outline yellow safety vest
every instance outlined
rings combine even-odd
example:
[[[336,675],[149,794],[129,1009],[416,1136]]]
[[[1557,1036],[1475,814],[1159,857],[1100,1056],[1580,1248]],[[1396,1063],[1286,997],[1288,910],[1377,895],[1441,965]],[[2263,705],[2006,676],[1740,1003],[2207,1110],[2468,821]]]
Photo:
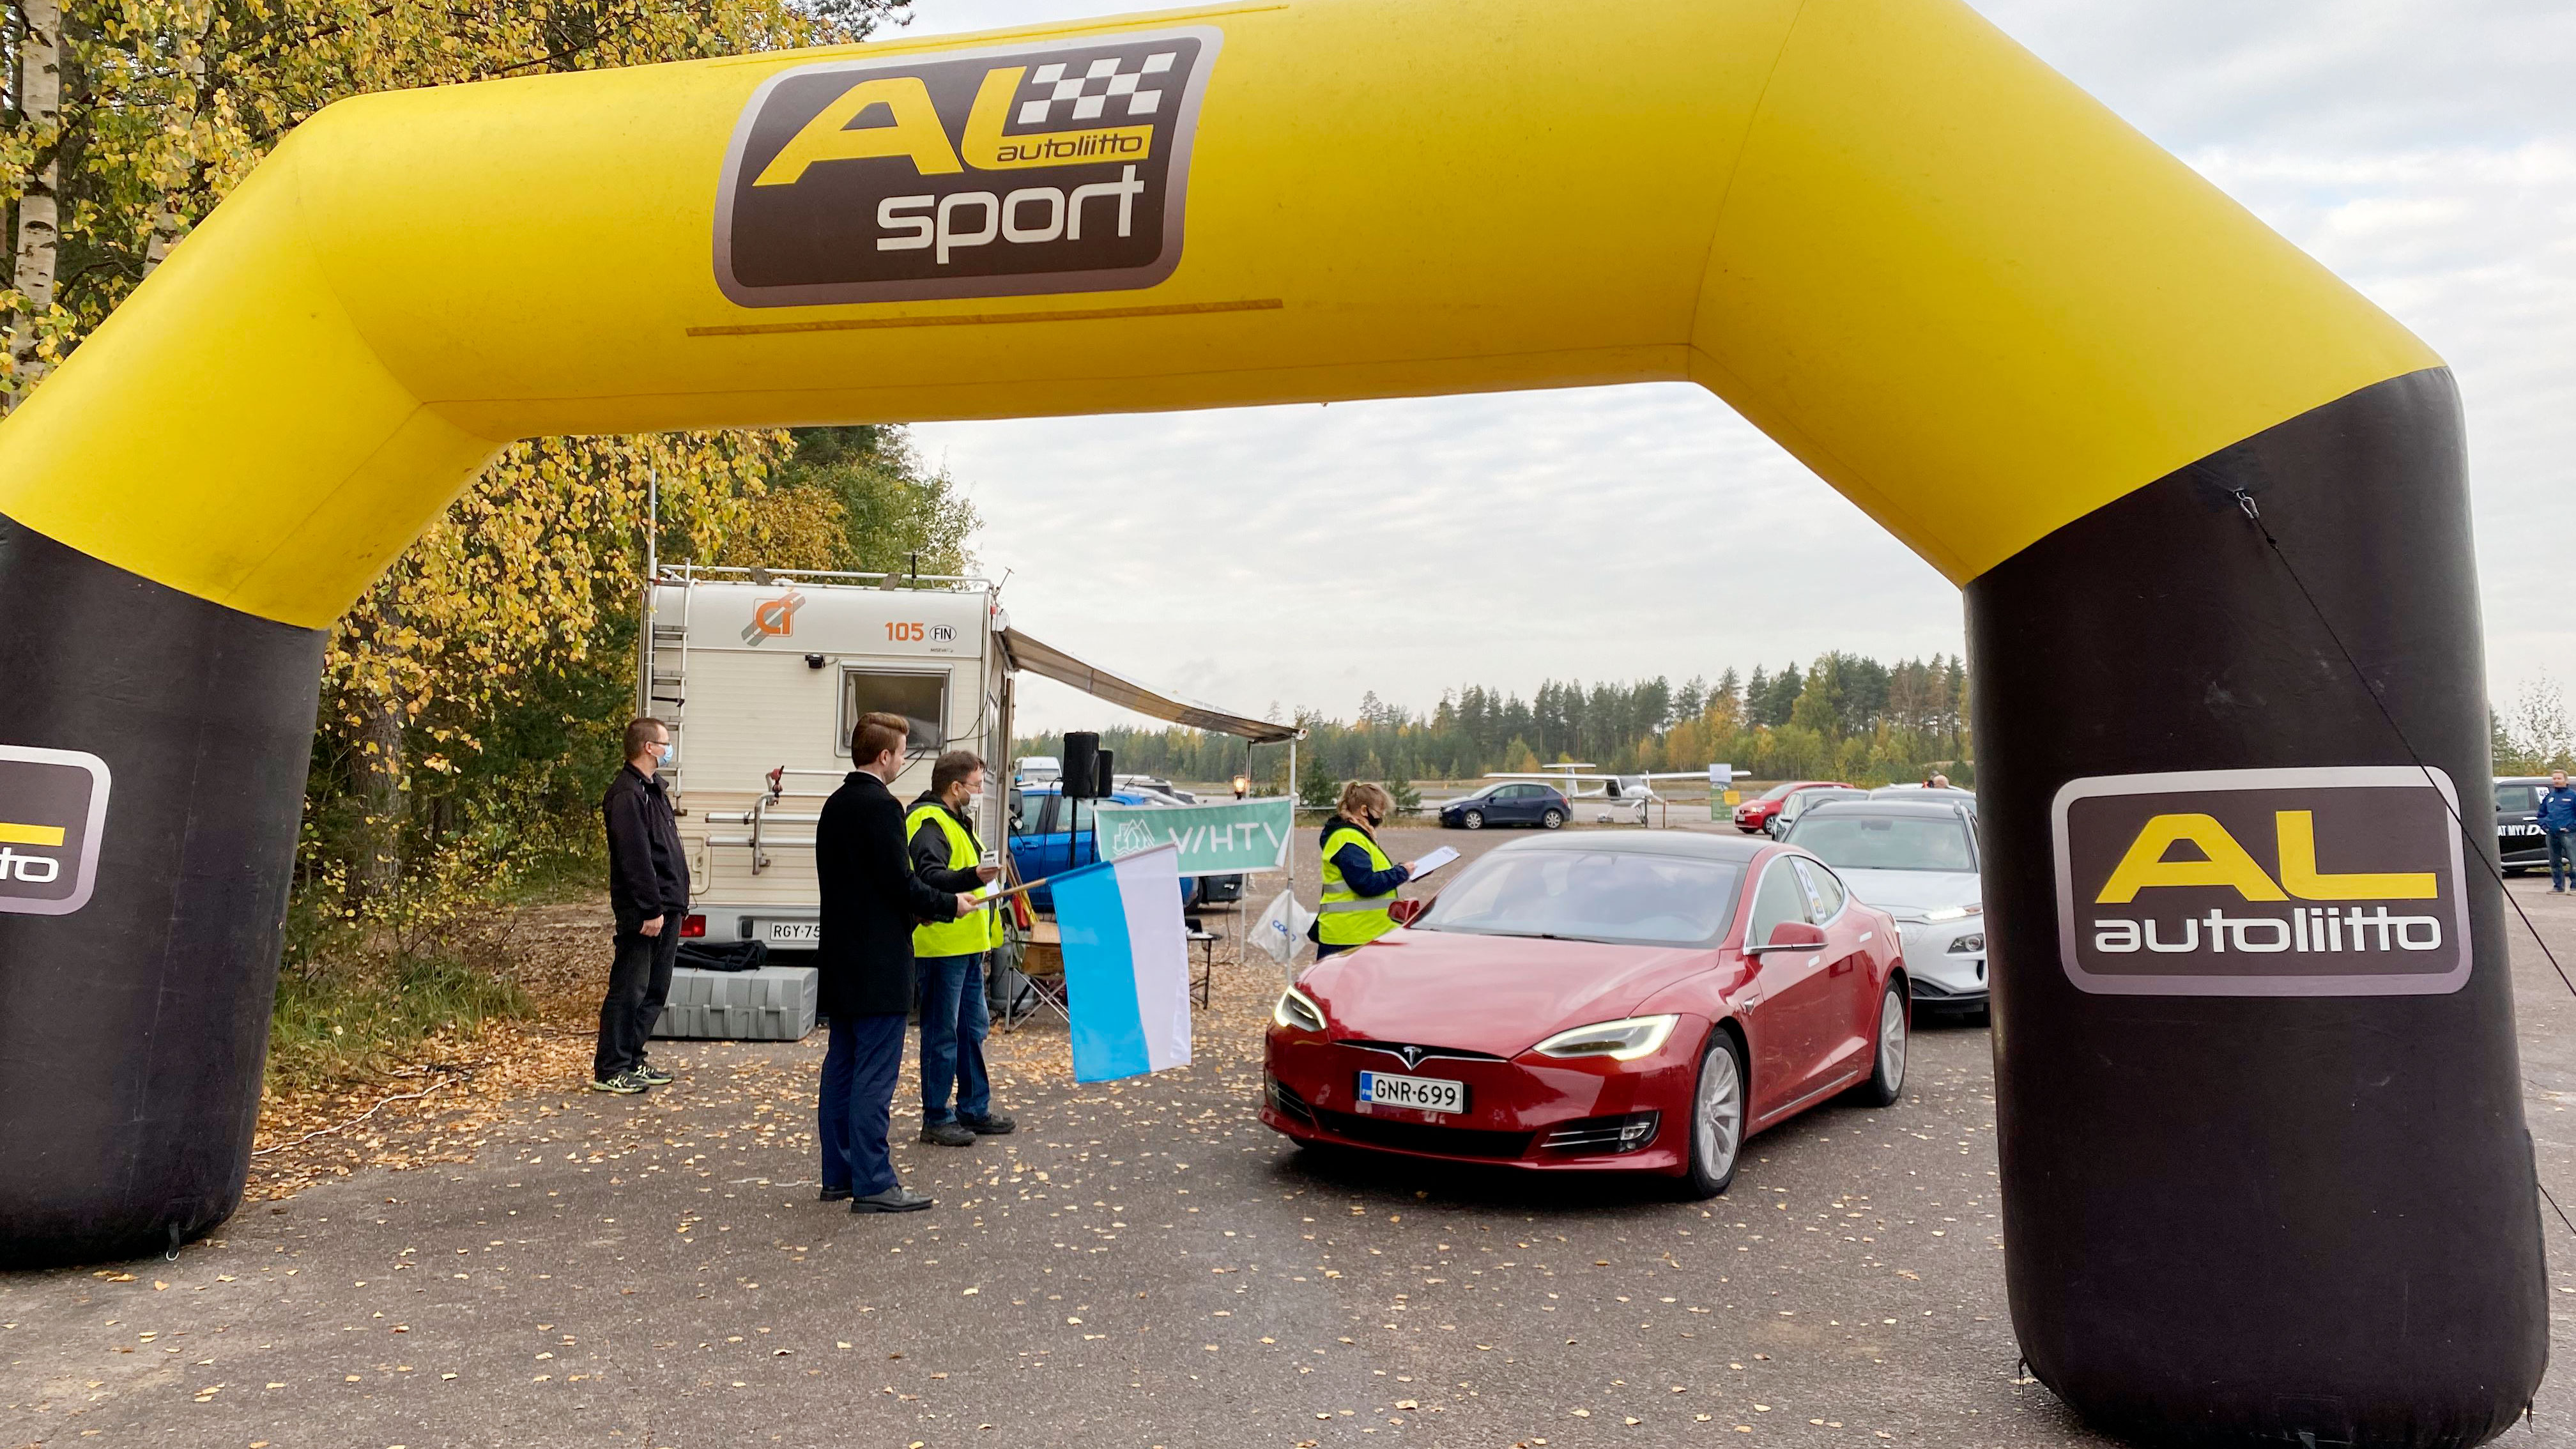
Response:
[[[972,955],[991,949],[993,922],[990,909],[979,909],[955,920],[916,925],[913,934],[913,947],[916,958]],[[980,865],[980,855],[972,835],[941,805],[924,802],[907,816],[905,827],[906,846],[925,820],[937,821],[949,844],[948,868],[968,872]]]
[[[1397,897],[1392,893],[1364,900],[1347,885],[1333,857],[1344,843],[1359,844],[1369,857],[1372,871],[1390,870],[1393,864],[1368,834],[1346,824],[1330,833],[1323,844],[1322,888],[1316,934],[1321,944],[1349,947],[1371,941],[1396,928],[1386,907]]]

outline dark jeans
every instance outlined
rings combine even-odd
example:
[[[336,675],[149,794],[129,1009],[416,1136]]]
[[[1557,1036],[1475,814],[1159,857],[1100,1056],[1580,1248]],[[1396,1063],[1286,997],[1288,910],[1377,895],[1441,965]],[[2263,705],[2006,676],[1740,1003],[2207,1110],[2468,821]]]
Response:
[[[891,1103],[903,1054],[906,1017],[898,1014],[832,1018],[826,1056],[822,1066],[818,1105],[821,1185],[827,1189],[849,1188],[857,1196],[872,1196],[900,1185],[890,1162],[888,1135]]]
[[[2547,833],[2546,838],[2553,890],[2563,889],[2572,882],[2576,882],[2576,831],[2553,831]]]
[[[679,912],[666,913],[662,930],[654,937],[621,928],[615,936],[613,963],[602,1007],[594,1064],[594,1079],[603,1081],[644,1064],[647,1038],[661,1014],[668,995],[679,943]]]
[[[920,1074],[925,1127],[961,1118],[980,1119],[990,1114],[990,1091],[983,1050],[989,1027],[982,953],[918,959],[921,1020]],[[955,1111],[949,1106],[952,1087],[955,1094]]]

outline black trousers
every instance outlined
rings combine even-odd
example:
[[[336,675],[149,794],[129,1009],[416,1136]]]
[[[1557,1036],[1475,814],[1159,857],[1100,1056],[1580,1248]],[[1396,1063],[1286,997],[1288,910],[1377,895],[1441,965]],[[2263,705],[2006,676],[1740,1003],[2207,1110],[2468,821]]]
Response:
[[[663,929],[655,937],[624,929],[617,932],[609,981],[600,1012],[600,1025],[594,1059],[594,1079],[603,1081],[644,1063],[646,1042],[663,1009],[669,991],[680,940],[678,912],[665,914]]]

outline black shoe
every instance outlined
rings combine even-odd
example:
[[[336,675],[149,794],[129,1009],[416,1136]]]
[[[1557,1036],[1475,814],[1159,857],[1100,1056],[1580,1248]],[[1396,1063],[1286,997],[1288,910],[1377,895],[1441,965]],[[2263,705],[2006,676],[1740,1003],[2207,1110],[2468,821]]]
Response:
[[[957,1122],[951,1121],[929,1124],[923,1128],[918,1139],[921,1143],[953,1147],[970,1146],[976,1141],[976,1133]]]
[[[827,1187],[820,1188],[819,1200],[828,1203],[848,1200],[853,1197],[853,1189],[846,1187]]]
[[[996,1113],[989,1113],[980,1117],[961,1116],[956,1120],[977,1136],[1012,1134],[1016,1129],[1016,1121],[1007,1115]]]
[[[884,1192],[863,1197],[855,1197],[851,1200],[850,1211],[855,1214],[874,1213],[900,1213],[924,1210],[933,1206],[935,1201],[932,1197],[898,1186]]]

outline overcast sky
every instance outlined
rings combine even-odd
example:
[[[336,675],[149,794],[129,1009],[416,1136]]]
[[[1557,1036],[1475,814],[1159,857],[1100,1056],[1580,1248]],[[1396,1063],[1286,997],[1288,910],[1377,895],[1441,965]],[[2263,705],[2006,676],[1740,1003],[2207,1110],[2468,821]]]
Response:
[[[1544,678],[1619,679],[1780,665],[1838,647],[1890,659],[1962,648],[1958,592],[1746,423],[1698,388],[1675,384],[1472,397],[918,427],[922,448],[969,487],[987,522],[976,545],[1019,626],[1098,663],[1231,709],[1311,708],[1347,717],[1367,690],[1419,710],[1470,681],[1527,692]],[[2399,317],[2455,366],[2468,408],[2491,683],[2501,705],[2538,672],[2576,682],[2576,384],[2576,6],[2554,0],[1985,0],[1978,9]],[[1141,8],[1086,0],[917,0],[911,34],[965,31]],[[1064,729],[1134,720],[1073,692],[1035,680],[1023,693],[1023,724]],[[1343,628],[1354,612],[1398,622],[1355,638]],[[1798,561],[1833,561],[1802,580]]]

